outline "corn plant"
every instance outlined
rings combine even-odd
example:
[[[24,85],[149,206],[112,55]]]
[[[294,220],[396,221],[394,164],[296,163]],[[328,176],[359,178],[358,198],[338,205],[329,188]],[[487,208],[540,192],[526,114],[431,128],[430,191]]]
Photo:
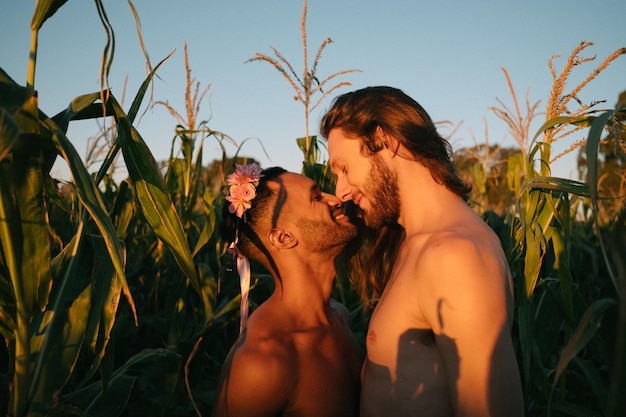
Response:
[[[127,253],[138,250],[123,238],[138,215],[143,221],[142,232],[148,231],[196,295],[204,324],[214,311],[210,270],[195,263],[183,225],[154,159],[133,123],[157,67],[148,75],[127,113],[107,89],[78,97],[63,111],[51,118],[38,109],[35,82],[37,40],[40,28],[66,1],[37,1],[31,25],[32,39],[26,86],[21,86],[0,69],[0,329],[8,358],[8,371],[1,387],[6,403],[1,411],[12,416],[47,415],[52,410],[63,415],[81,415],[77,407],[92,415],[120,415],[139,379],[138,369],[164,370],[155,376],[147,371],[144,380],[153,377],[162,388],[159,405],[153,404],[154,415],[167,414],[167,404],[179,381],[181,355],[173,350],[157,348],[138,351],[121,366],[117,366],[111,346],[117,315],[126,312],[135,327],[140,320],[129,280]],[[70,121],[87,118],[112,118],[116,131],[116,138],[98,172],[90,175],[66,134]],[[60,156],[67,164],[74,181],[64,199],[56,182],[49,173],[55,159]],[[114,47],[114,35],[101,1],[95,0],[99,15],[108,34],[103,63],[103,88],[111,64]],[[130,176],[118,189],[114,189],[107,171],[121,150]],[[118,194],[114,201],[104,201],[113,194]]]
[[[310,69],[307,42],[306,20],[307,12],[307,2],[304,0],[301,21],[301,37],[303,48],[303,63],[302,76],[299,76],[292,65],[275,47],[270,46],[276,58],[260,53],[255,53],[254,57],[244,62],[265,61],[272,65],[288,82],[295,92],[294,99],[303,104],[305,120],[305,137],[297,139],[298,145],[304,154],[303,173],[318,182],[323,189],[328,189],[332,187],[328,179],[330,175],[329,168],[324,164],[320,164],[319,144],[316,136],[309,135],[309,117],[312,111],[326,98],[339,88],[352,85],[346,81],[340,81],[333,85],[329,85],[335,78],[343,75],[361,71],[356,69],[343,70],[333,73],[320,81],[317,74],[318,66],[325,48],[333,41],[330,37],[325,39],[318,49]],[[314,103],[312,99],[316,93],[320,95]]]
[[[510,236],[502,240],[509,242],[510,265],[516,281],[516,346],[524,383],[528,415],[593,415],[607,411],[607,415],[615,415],[616,407],[607,404],[624,404],[616,392],[625,371],[622,351],[612,352],[613,340],[623,340],[624,327],[613,327],[618,307],[623,310],[624,299],[621,284],[625,277],[616,270],[620,257],[610,255],[606,242],[623,227],[623,211],[615,214],[613,225],[601,225],[596,220],[598,196],[596,167],[598,147],[605,126],[621,131],[625,128],[617,115],[623,110],[596,110],[597,104],[583,105],[577,98],[578,93],[609,64],[626,52],[625,47],[608,56],[586,79],[566,94],[564,88],[574,68],[594,59],[579,56],[591,43],[583,42],[575,48],[558,75],[554,68],[555,56],[548,62],[553,78],[553,89],[548,100],[545,122],[533,137],[528,136],[530,123],[535,116],[536,106],[526,101],[527,116],[522,117],[510,80],[505,72],[515,103],[515,113],[503,105],[493,110],[509,127],[520,148],[521,153],[510,156],[508,163],[508,189],[517,196],[515,209],[501,220],[510,227]],[[588,128],[587,139],[574,142],[568,152],[585,145],[589,176],[585,182],[553,177],[550,173],[551,149],[555,141],[581,133],[583,128]],[[624,253],[623,241],[614,239],[613,253]],[[621,366],[611,369],[606,369],[613,361]],[[579,104],[578,109],[571,108],[572,101]]]

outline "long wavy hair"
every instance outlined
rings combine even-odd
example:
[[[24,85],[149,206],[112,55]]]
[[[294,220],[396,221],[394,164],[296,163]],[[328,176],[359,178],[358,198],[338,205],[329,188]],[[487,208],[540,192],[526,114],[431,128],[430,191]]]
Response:
[[[444,138],[439,135],[433,122],[428,114],[420,104],[397,88],[382,86],[375,86],[361,89],[338,96],[334,101],[330,109],[323,117],[320,124],[320,135],[327,138],[332,129],[340,129],[347,135],[361,141],[361,153],[366,156],[374,155],[384,148],[384,136],[388,135],[397,140],[399,146],[395,150],[399,157],[410,157],[428,169],[434,180],[468,202],[471,186],[464,182],[458,174],[451,159],[452,147]],[[381,294],[390,277],[398,251],[404,237],[404,229],[398,224],[387,226],[379,230],[372,230],[361,226],[360,247],[350,259],[350,279],[366,305],[371,306]],[[382,130],[383,135],[377,134],[378,127]]]

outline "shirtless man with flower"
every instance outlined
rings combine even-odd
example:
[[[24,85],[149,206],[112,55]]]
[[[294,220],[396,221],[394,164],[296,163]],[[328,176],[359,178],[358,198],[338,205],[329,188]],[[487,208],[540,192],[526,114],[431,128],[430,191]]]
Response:
[[[391,87],[370,87],[339,96],[322,120],[320,132],[328,141],[329,163],[337,177],[336,194],[342,201],[352,200],[360,209],[364,223],[378,235],[367,248],[365,274],[360,277],[361,293],[372,295],[365,301],[376,304],[371,317],[366,340],[367,356],[362,370],[361,417],[412,416],[522,416],[524,411],[520,377],[511,337],[513,287],[507,262],[498,238],[483,220],[473,212],[466,202],[470,189],[457,175],[450,159],[451,147],[437,132],[432,120],[420,105],[401,91]],[[398,250],[379,256],[371,256],[381,248],[377,244]],[[396,237],[390,239],[385,236],[393,231]]]
[[[349,328],[349,315],[346,308],[330,299],[335,273],[334,259],[356,235],[356,228],[342,212],[340,201],[334,196],[320,192],[318,186],[308,178],[276,167],[261,172],[258,165],[239,166],[229,177],[228,213],[223,216],[228,236],[233,242],[231,249],[237,256],[238,270],[242,278],[242,323],[240,336],[231,349],[222,369],[213,414],[217,417],[287,416],[314,417],[358,417],[360,383],[359,378],[362,361],[360,349]],[[247,288],[245,281],[250,278],[248,258],[256,259],[274,276],[275,288],[273,294],[252,313],[246,322]]]

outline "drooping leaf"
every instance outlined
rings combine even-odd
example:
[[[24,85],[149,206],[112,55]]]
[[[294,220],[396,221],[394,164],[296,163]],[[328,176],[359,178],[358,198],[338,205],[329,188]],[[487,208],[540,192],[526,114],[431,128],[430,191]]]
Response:
[[[117,273],[123,279],[122,284],[123,292],[133,312],[136,311],[133,299],[127,284],[124,271],[124,262],[120,243],[99,191],[85,167],[75,148],[67,138],[62,130],[49,118],[43,116],[42,123],[52,134],[52,138],[59,152],[67,163],[75,183],[77,195],[83,205],[100,231],[106,244],[107,249]]]
[[[533,138],[533,142],[542,134],[546,131],[558,125],[565,124],[581,125],[583,126],[588,125],[592,117],[587,116],[581,117],[558,116],[550,119],[545,122],[537,131]]]
[[[180,268],[190,280],[196,290],[201,294],[201,286],[191,253],[181,221],[168,194],[162,177],[152,154],[139,134],[131,124],[118,103],[111,96],[111,102],[115,115],[120,143],[131,181],[136,193],[143,214],[155,233],[171,252]]]
[[[607,111],[594,119],[589,130],[586,147],[586,157],[588,169],[588,186],[590,191],[590,195],[593,206],[597,208],[597,202],[598,196],[597,192],[598,178],[597,165],[598,149],[602,133],[607,122],[615,113],[615,111]]]
[[[587,197],[590,193],[588,184],[573,180],[555,177],[536,176],[526,180],[523,185],[522,190],[544,190],[559,191]]]
[[[68,0],[38,0],[35,2],[36,6],[31,22],[31,30],[38,31],[46,20],[55,14],[57,10],[65,4]]]
[[[596,332],[607,309],[616,305],[615,300],[608,298],[604,298],[595,301],[587,308],[580,322],[561,353],[555,372],[553,383],[553,390],[559,379],[572,359],[586,346]]]

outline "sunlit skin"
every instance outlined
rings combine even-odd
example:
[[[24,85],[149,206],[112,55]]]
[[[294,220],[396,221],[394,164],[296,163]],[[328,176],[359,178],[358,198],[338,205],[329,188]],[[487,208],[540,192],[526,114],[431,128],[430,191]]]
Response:
[[[349,315],[347,309],[330,298],[335,272],[334,259],[350,239],[355,236],[356,229],[342,213],[340,201],[334,196],[320,192],[316,184],[308,178],[292,173],[284,173],[279,176],[280,183],[269,183],[273,189],[283,187],[287,197],[274,228],[259,233],[275,262],[282,281],[282,286],[275,277],[276,288],[272,296],[251,314],[246,328],[231,350],[223,367],[218,388],[214,416],[249,417],[273,416],[328,417],[358,416],[359,396],[359,376],[363,358],[359,346],[349,330]]]
[[[367,355],[362,371],[361,416],[505,416],[512,417],[524,415],[519,374],[511,340],[512,304],[513,293],[510,272],[498,238],[461,198],[436,182],[424,166],[405,156],[407,152],[400,147],[397,154],[391,151],[398,144],[387,134],[388,146],[377,154],[393,179],[391,184],[374,184],[379,177],[371,174],[373,160],[360,153],[360,141],[336,128],[328,133],[328,146],[331,169],[337,176],[336,194],[343,201],[352,200],[364,210],[365,222],[374,227],[380,226],[374,220],[376,207],[382,204],[397,206],[397,222],[404,227],[406,234],[389,280],[372,314],[366,341]],[[398,198],[394,201],[380,201],[379,196],[370,190],[396,188]]]

